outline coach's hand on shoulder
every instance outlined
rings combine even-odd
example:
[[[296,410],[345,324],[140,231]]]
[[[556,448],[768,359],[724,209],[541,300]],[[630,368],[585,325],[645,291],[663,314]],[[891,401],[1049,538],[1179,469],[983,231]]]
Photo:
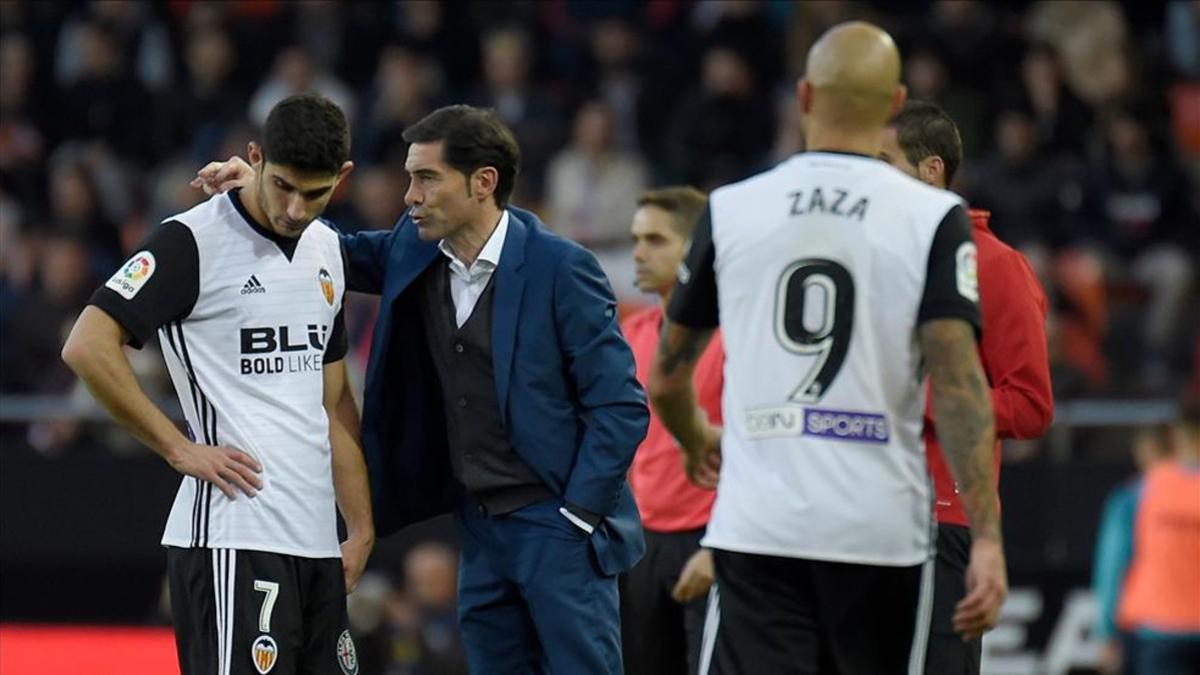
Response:
[[[247,187],[255,178],[255,171],[253,167],[240,157],[235,155],[223,162],[210,162],[197,172],[197,177],[188,184],[192,187],[202,188],[206,194],[211,195],[226,192],[231,189]]]
[[[690,557],[681,571],[680,576],[672,591],[672,596],[678,603],[686,603],[705,594],[713,584],[715,575],[711,550],[702,548]]]
[[[251,456],[241,451],[230,447],[205,445],[184,441],[181,445],[170,450],[167,456],[167,461],[176,471],[211,483],[220,489],[231,500],[236,498],[236,491],[240,490],[250,497],[254,497],[257,491],[262,488],[262,481],[257,475],[262,469],[261,464]]]
[[[690,481],[698,487],[711,490],[717,487],[721,462],[721,443],[722,427],[708,425],[705,431],[705,446],[691,451],[685,451],[685,471]]]
[[[362,537],[351,535],[347,540],[341,544],[341,555],[345,584],[346,593],[350,594],[354,591],[360,578],[363,573],[374,543],[374,537]]]
[[[967,595],[956,605],[953,621],[954,629],[966,640],[976,639],[995,626],[1008,591],[1005,559],[1001,542],[993,538],[977,538],[972,543],[969,563],[966,573],[966,583]]]

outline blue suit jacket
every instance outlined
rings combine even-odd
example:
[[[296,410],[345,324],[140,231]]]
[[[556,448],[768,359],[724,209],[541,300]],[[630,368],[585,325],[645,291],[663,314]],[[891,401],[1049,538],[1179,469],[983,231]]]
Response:
[[[614,295],[594,256],[583,247],[549,232],[533,213],[510,207],[508,232],[493,280],[492,352],[497,400],[511,445],[540,479],[563,500],[605,516],[605,523],[590,538],[602,571],[612,575],[633,565],[645,551],[640,518],[624,478],[650,418],[644,392],[636,379],[632,352],[619,330]],[[382,295],[366,378],[362,439],[370,477],[377,533],[382,537],[403,526],[449,511],[457,505],[463,488],[451,473],[441,391],[429,352],[413,282],[441,254],[435,242],[420,241],[416,226],[405,214],[392,231],[372,231],[342,236],[350,290]]]

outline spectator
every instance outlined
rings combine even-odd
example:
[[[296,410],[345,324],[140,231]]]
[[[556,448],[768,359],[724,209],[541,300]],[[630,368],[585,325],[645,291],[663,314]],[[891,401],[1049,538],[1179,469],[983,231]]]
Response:
[[[437,74],[426,58],[407,46],[393,45],[384,49],[380,56],[374,82],[366,99],[355,133],[354,155],[359,161],[403,163],[407,145],[402,138],[403,130],[431,111],[440,88]]]
[[[215,156],[217,146],[229,126],[242,119],[245,113],[247,96],[231,78],[238,55],[234,42],[227,33],[219,29],[203,29],[190,33],[186,39],[184,53],[187,76],[185,84],[163,95],[156,121],[162,125],[160,144],[161,154],[167,154],[178,148],[190,150],[185,154],[193,164]]]
[[[39,242],[36,267],[37,279],[36,291],[24,297],[13,311],[13,315],[21,317],[21,329],[12,335],[9,353],[20,358],[6,358],[5,378],[7,391],[48,394],[69,392],[76,380],[62,362],[59,353],[67,332],[96,284],[88,260],[88,247],[69,230],[56,230],[44,235]]]
[[[581,106],[576,116],[571,144],[553,158],[548,168],[546,209],[551,223],[561,234],[585,245],[596,254],[619,299],[626,299],[636,294],[628,228],[638,197],[648,185],[647,171],[640,156],[614,148],[614,117],[610,108],[600,101],[590,101]]]
[[[744,178],[765,162],[774,140],[774,105],[760,88],[745,58],[731,48],[716,45],[706,51],[703,58],[701,86],[687,97],[675,112],[668,142],[668,154],[676,181],[696,185],[706,192],[721,184]]]
[[[579,108],[574,123],[571,144],[552,159],[548,167],[546,209],[549,215],[549,222],[565,236],[594,249],[627,243],[629,222],[636,207],[637,198],[647,187],[646,169],[639,156],[615,148],[613,110],[600,101],[589,101]]]
[[[35,72],[34,54],[30,40],[18,32],[0,37],[0,173],[18,198],[25,203],[38,203],[44,198],[42,181],[47,143],[43,129],[47,119],[45,106],[42,100],[44,94],[33,87]]]
[[[320,93],[339,106],[349,119],[353,119],[355,108],[355,97],[348,87],[326,71],[317,68],[308,53],[299,47],[291,46],[280,51],[276,57],[274,67],[271,73],[254,94],[249,105],[249,119],[260,128],[265,122],[268,114],[275,104],[291,95],[309,92]]]
[[[516,187],[517,196],[513,202],[529,204],[540,202],[542,198],[544,174],[547,162],[563,141],[564,117],[556,102],[543,90],[530,81],[531,58],[528,34],[516,28],[502,28],[487,34],[482,43],[485,84],[473,95],[474,105],[493,108],[504,122],[512,129],[522,150],[522,171]]]
[[[992,212],[992,229],[1000,239],[1013,246],[1024,249],[1030,246],[1060,246],[1069,238],[1066,225],[1066,202],[1070,187],[1075,184],[1074,168],[1052,158],[1043,157],[1037,153],[1037,130],[1029,110],[1019,107],[1010,107],[999,112],[995,124],[995,148],[993,153],[973,165],[964,166],[964,192],[972,205]]]
[[[979,93],[952,81],[944,55],[931,42],[917,46],[906,54],[903,63],[905,81],[909,89],[909,98],[928,101],[938,104],[957,122],[962,134],[965,156],[972,157],[982,153],[982,142],[987,136],[981,114],[984,110],[978,103]]]
[[[1066,152],[1078,157],[1084,157],[1087,134],[1092,122],[1090,112],[1080,99],[1069,90],[1062,79],[1061,69],[1056,52],[1049,45],[1039,44],[1033,46],[1025,55],[1021,65],[1021,79],[1024,89],[1024,94],[1031,106],[1037,131],[1039,150],[1046,154]]]
[[[1139,431],[1134,439],[1133,458],[1138,474],[1112,490],[1106,500],[1098,531],[1093,565],[1092,586],[1098,605],[1094,637],[1103,644],[1099,669],[1107,675],[1122,672],[1121,664],[1134,662],[1136,642],[1128,624],[1118,624],[1117,608],[1132,552],[1134,523],[1140,485],[1147,471],[1158,463],[1171,457],[1169,431],[1166,427],[1149,427]]]
[[[1179,418],[1172,430],[1173,457],[1148,469],[1140,485],[1132,528],[1132,554],[1117,613],[1117,623],[1135,631],[1136,655],[1132,662],[1133,672],[1146,675],[1190,672],[1200,660],[1200,595],[1200,565],[1196,564],[1196,553],[1200,548],[1200,501],[1195,496],[1200,493],[1200,401],[1183,404]]]
[[[591,28],[589,36],[590,53],[595,67],[594,80],[589,87],[595,96],[606,104],[613,114],[613,131],[615,146],[626,151],[635,151],[639,146],[639,115],[647,112],[639,108],[643,84],[640,70],[641,42],[633,27],[627,21],[617,18],[612,18],[599,21]]]
[[[93,22],[105,25],[115,41],[120,57],[142,87],[156,92],[163,91],[173,83],[174,71],[174,53],[167,28],[157,17],[158,7],[153,4],[126,0],[110,0],[88,3],[85,10],[68,19],[65,23],[59,37],[55,61],[57,79],[62,83],[71,82],[87,69],[88,49],[80,44],[86,38],[87,25]]]
[[[103,270],[115,268],[123,254],[117,224],[110,219],[101,205],[97,187],[92,174],[82,160],[63,162],[53,169],[50,176],[51,200],[51,215],[56,229],[64,236],[74,236],[82,244],[86,244],[84,264],[88,269]],[[90,251],[90,265],[87,255]]]
[[[1103,163],[1089,171],[1085,184],[1080,243],[1098,245],[1109,269],[1108,276],[1117,280],[1130,279],[1145,287],[1149,295],[1140,331],[1141,347],[1150,359],[1143,374],[1161,387],[1176,353],[1182,350],[1182,343],[1196,323],[1194,304],[1187,301],[1196,268],[1184,245],[1196,245],[1198,217],[1188,202],[1188,183],[1169,155],[1153,146],[1145,123],[1130,111],[1119,111],[1104,122],[1104,133],[1108,151]]]
[[[419,617],[421,658],[418,663],[419,671],[439,675],[467,675],[467,664],[457,619],[456,601],[458,569],[457,555],[445,545],[433,541],[416,545],[406,556],[404,566],[405,590],[413,602]]]
[[[116,153],[127,159],[147,159],[146,113],[146,91],[128,74],[113,32],[104,24],[94,21],[81,26],[78,40],[81,64],[77,77],[64,86],[58,106],[62,137],[67,139],[102,140]]]

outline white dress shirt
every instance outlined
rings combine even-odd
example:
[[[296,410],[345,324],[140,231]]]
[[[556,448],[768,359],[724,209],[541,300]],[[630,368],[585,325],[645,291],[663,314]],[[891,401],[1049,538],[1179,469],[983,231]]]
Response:
[[[453,302],[455,306],[456,324],[460,328],[470,317],[477,302],[484,291],[498,264],[505,240],[509,222],[509,214],[505,209],[499,222],[477,257],[469,267],[459,259],[444,238],[439,243],[439,250],[450,259],[450,288]]]

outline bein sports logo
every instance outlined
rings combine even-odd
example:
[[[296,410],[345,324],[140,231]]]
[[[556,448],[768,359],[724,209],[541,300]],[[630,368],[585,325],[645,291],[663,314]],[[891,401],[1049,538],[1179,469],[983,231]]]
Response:
[[[834,440],[886,444],[890,438],[888,421],[885,415],[872,413],[829,410],[791,406],[758,409],[747,411],[745,418],[747,438],[758,439],[777,437],[812,436]]]

